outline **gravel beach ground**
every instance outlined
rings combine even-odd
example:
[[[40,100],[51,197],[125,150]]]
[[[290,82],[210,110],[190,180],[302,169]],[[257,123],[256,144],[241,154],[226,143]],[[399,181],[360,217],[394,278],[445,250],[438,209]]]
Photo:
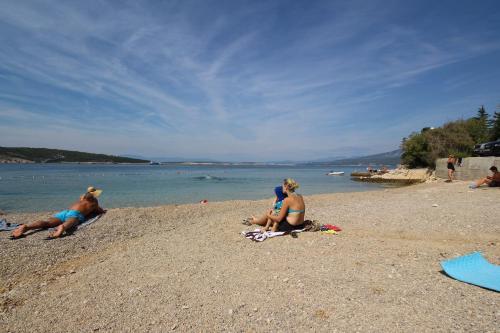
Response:
[[[500,293],[453,280],[441,272],[440,261],[480,250],[491,263],[500,264],[500,191],[495,188],[469,190],[465,182],[444,183],[440,181],[408,187],[367,192],[306,196],[306,218],[340,226],[344,230],[337,235],[326,235],[319,232],[302,233],[296,238],[283,236],[256,243],[242,237],[240,231],[252,229],[239,223],[243,218],[264,213],[271,200],[211,202],[207,204],[173,205],[157,207],[111,209],[96,223],[79,230],[72,235],[56,240],[45,240],[48,231],[37,232],[15,241],[9,240],[7,231],[0,233],[0,332],[165,332],[169,331],[292,332],[498,332],[500,325]],[[3,215],[10,222],[20,223],[47,217],[50,213]]]

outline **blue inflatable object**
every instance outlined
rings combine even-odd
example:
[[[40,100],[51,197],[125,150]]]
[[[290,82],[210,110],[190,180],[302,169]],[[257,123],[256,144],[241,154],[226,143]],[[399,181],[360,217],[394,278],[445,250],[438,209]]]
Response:
[[[480,252],[473,252],[473,253],[441,262],[441,265],[446,274],[457,280],[489,289],[500,292],[500,266],[494,265],[490,263],[484,258]]]

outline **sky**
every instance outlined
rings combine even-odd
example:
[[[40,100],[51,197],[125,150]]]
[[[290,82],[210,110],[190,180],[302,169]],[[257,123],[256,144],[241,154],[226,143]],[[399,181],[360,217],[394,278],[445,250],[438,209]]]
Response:
[[[500,103],[500,1],[236,1],[52,1],[0,0],[0,146],[48,147],[120,155],[124,154],[232,161],[314,160],[328,157],[359,156],[397,149],[403,137],[426,126],[439,126],[448,121],[474,116],[482,104],[491,115]]]

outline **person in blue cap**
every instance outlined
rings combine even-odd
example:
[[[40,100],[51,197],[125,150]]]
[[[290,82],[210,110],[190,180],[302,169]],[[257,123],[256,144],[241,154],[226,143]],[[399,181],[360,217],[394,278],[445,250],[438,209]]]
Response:
[[[276,197],[274,200],[273,205],[273,212],[272,214],[277,217],[280,213],[282,207],[283,201],[286,197],[287,196],[283,191],[283,187],[281,186],[277,186],[274,190]],[[277,231],[278,227],[278,222],[274,222],[270,219],[268,219],[266,224],[263,230],[262,229],[263,232],[268,231],[270,227],[273,232]]]
[[[277,186],[274,190],[275,195],[276,195],[273,201],[272,208],[270,211],[273,215],[278,216],[281,210],[282,205],[284,199],[288,196],[283,191],[283,186]],[[262,232],[269,230],[272,224],[274,225],[271,220],[264,216],[258,219],[253,216],[249,218],[244,219],[242,223],[248,225],[256,224],[258,225],[265,226]],[[277,229],[277,224],[276,227]]]

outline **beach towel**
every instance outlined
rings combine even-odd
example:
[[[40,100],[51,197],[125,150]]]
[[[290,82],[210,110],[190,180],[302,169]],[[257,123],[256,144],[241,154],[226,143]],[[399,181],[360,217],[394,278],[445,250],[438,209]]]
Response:
[[[258,229],[253,230],[255,231],[242,231],[242,235],[246,238],[256,242],[261,242],[269,238],[277,237],[278,236],[282,236],[289,233],[293,235],[297,234],[296,233],[302,232],[306,229],[301,229],[293,230],[289,232],[279,232],[267,231],[263,233]]]
[[[490,263],[484,258],[480,252],[473,252],[473,253],[441,262],[441,265],[446,274],[457,280],[489,289],[500,292],[500,266],[494,265]]]
[[[332,235],[338,234],[338,232],[334,230],[324,230],[326,231],[321,231],[321,234]]]
[[[327,224],[323,224],[325,225],[321,225],[320,230],[322,231],[326,231],[331,230],[337,232],[339,232],[343,230],[339,227],[334,225]]]
[[[15,229],[19,226],[19,224],[13,223],[8,223],[7,220],[3,219],[1,219],[0,222],[0,231],[11,231]]]

